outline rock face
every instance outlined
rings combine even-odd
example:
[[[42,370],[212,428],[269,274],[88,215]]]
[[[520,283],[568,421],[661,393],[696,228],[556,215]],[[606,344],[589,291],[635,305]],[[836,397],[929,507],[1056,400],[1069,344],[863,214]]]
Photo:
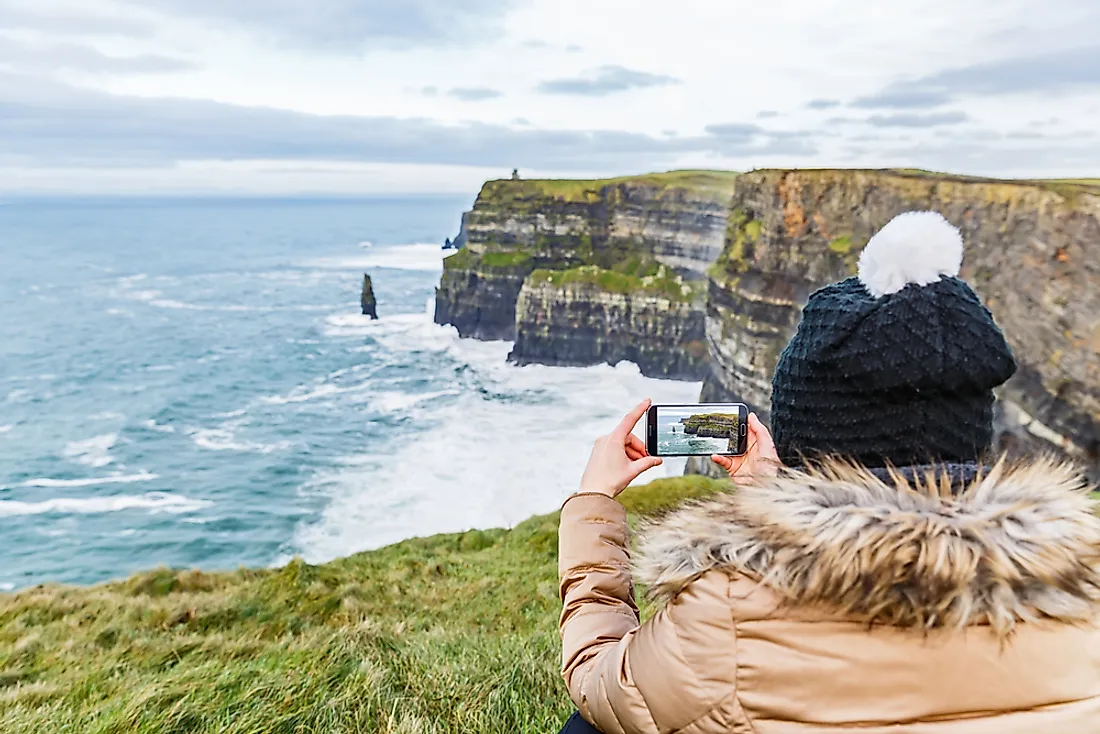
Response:
[[[682,421],[685,433],[702,437],[733,438],[737,436],[739,423],[736,416],[717,414],[698,414],[690,416]]]
[[[580,366],[605,362],[612,364],[625,360],[636,363],[644,375],[674,379],[701,380],[705,373],[706,352],[702,287],[671,277],[632,278],[594,267],[566,271],[537,271],[528,277],[520,292],[516,309],[517,332],[515,346],[508,360],[521,364],[535,363]]]
[[[372,282],[369,274],[364,274],[364,279],[362,288],[361,299],[362,314],[370,316],[373,319],[378,319],[376,308],[376,301],[372,286]]]
[[[700,401],[744,401],[765,418],[769,412],[770,379],[779,355],[797,325],[802,305],[814,289],[854,273],[859,252],[874,232],[894,216],[908,210],[935,209],[962,230],[966,246],[961,276],[974,286],[1002,326],[1020,364],[1019,372],[1002,390],[998,414],[1001,447],[1018,451],[1053,450],[1097,466],[1100,438],[1100,187],[1069,183],[989,181],[912,172],[869,171],[757,171],[738,177],[724,253],[710,270],[706,330],[710,364]]]
[[[435,322],[454,325],[461,335],[484,339],[516,339],[516,304],[525,278],[537,269],[564,270],[593,265],[610,270],[630,261],[650,260],[673,268],[685,279],[703,280],[707,266],[722,252],[734,176],[724,172],[678,172],[600,181],[559,181],[509,180],[486,182],[472,210],[464,215],[462,231],[456,239],[465,249],[444,261],[444,270],[436,300]],[[627,270],[638,271],[638,262]]]

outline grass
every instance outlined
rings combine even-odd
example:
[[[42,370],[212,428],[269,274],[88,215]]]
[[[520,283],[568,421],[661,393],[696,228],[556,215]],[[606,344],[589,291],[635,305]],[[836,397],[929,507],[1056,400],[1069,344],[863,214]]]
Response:
[[[573,709],[558,675],[556,565],[557,513],[529,519],[512,530],[486,530],[416,539],[316,567],[296,560],[282,569],[210,573],[161,569],[91,588],[45,586],[0,596],[0,730],[5,733],[182,734],[217,732],[225,734],[507,732],[555,732]],[[682,477],[630,489],[623,497],[634,518],[660,512],[688,498],[708,495],[727,485],[700,477]]]
[[[604,179],[579,180],[561,179],[542,179],[500,180],[487,182],[478,199],[506,203],[535,198],[552,198],[567,202],[597,203],[604,200],[606,189],[622,185],[650,186],[660,188],[663,193],[670,191],[686,191],[725,199],[733,196],[733,188],[737,172],[709,170],[680,170]]]
[[[606,269],[595,266],[585,266],[564,270],[536,270],[529,276],[533,283],[548,283],[556,287],[571,285],[584,285],[597,288],[603,291],[615,293],[662,296],[676,302],[692,302],[703,295],[704,284],[686,282],[670,269],[659,265],[653,272],[646,268],[644,276],[620,271],[621,264],[612,269]]]
[[[533,256],[529,251],[521,249],[499,250],[486,252],[480,256],[472,252],[467,248],[462,248],[456,253],[444,258],[444,269],[449,270],[466,270],[515,271],[524,272],[533,268]]]

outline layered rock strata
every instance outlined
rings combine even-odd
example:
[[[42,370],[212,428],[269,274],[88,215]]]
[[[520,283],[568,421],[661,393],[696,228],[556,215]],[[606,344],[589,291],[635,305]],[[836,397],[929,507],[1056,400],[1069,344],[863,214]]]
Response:
[[[755,171],[738,177],[724,252],[710,271],[706,323],[709,363],[700,401],[744,401],[767,419],[771,377],[779,355],[797,325],[802,305],[813,290],[854,273],[859,253],[873,233],[900,212],[935,209],[961,229],[966,245],[961,276],[973,285],[1002,326],[1021,367],[1001,392],[998,414],[999,447],[1019,451],[1052,450],[1096,466],[1100,452],[1100,187],[1075,183],[984,180],[905,171]]]

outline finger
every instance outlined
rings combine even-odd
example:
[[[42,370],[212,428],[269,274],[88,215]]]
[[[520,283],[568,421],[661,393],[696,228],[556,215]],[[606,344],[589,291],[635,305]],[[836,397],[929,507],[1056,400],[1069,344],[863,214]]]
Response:
[[[710,457],[713,462],[727,472],[731,472],[733,469],[733,458],[728,456],[718,455],[713,455]]]
[[[617,427],[610,435],[611,440],[624,441],[626,437],[649,408],[651,404],[651,400],[647,399],[640,403],[626,415]]]
[[[626,454],[629,460],[634,461],[646,457],[648,454],[638,451],[632,447],[628,446],[626,448]]]
[[[647,456],[632,462],[630,466],[631,467],[632,477],[631,481],[645,471],[657,467],[663,463],[662,459],[658,457],[649,457]]]
[[[625,443],[628,451],[633,450],[640,453],[642,455],[648,455],[648,452],[645,441],[635,434],[631,433],[627,435]]]

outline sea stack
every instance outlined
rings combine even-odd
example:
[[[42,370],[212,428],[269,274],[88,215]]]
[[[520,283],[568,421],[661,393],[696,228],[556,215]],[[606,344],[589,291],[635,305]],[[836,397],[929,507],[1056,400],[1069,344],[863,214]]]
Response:
[[[371,277],[365,273],[363,282],[361,299],[362,313],[369,316],[373,319],[378,319],[376,308],[376,300],[373,291]]]

